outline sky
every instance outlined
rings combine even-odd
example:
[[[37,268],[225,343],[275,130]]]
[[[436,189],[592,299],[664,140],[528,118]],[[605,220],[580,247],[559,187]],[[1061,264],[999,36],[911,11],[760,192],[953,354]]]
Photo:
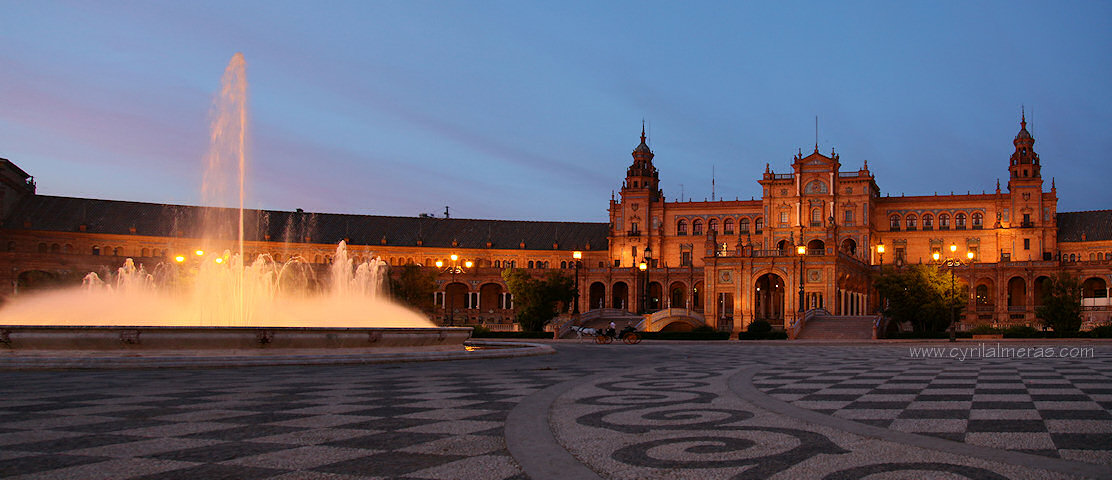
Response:
[[[239,51],[247,61],[249,124],[248,208],[409,216],[450,211],[453,218],[606,221],[608,200],[621,185],[644,120],[666,199],[709,199],[713,174],[718,198],[759,198],[763,168],[787,174],[796,151],[838,152],[844,170],[857,170],[866,159],[884,196],[993,192],[998,178],[1006,189],[1008,160],[1023,107],[1043,165],[1047,191],[1055,178],[1061,211],[1112,209],[1109,154],[1112,150],[1112,28],[1112,2],[962,2],[866,2],[372,1],[0,1],[0,154],[35,177],[39,194],[198,205],[212,108],[226,64]]]

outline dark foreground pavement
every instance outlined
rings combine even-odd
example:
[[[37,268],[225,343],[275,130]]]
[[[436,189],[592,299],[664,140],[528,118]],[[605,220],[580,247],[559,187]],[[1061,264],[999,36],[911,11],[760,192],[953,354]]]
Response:
[[[868,478],[1063,478],[1112,477],[1112,344],[1021,343],[1020,348],[1094,347],[1092,358],[1052,358],[974,358],[947,350],[934,359],[911,358],[909,345],[758,345],[739,343],[604,345],[557,341],[555,355],[508,359],[351,366],[339,365],[142,370],[0,372],[0,477],[48,479],[423,479],[722,478],[845,479]]]

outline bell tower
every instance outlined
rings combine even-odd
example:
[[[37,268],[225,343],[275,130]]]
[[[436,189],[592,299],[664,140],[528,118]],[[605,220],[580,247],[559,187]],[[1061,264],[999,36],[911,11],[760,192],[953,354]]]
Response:
[[[639,145],[633,150],[632,155],[634,160],[632,165],[627,170],[627,175],[622,190],[624,196],[627,191],[641,193],[647,190],[649,201],[658,201],[660,196],[658,172],[652,163],[654,155],[646,143],[645,127],[643,123]]]
[[[1010,156],[1008,189],[1012,191],[1017,187],[1038,187],[1041,192],[1042,183],[1040,158],[1033,149],[1034,139],[1026,127],[1025,113],[1021,113],[1021,128],[1013,141],[1015,152]]]

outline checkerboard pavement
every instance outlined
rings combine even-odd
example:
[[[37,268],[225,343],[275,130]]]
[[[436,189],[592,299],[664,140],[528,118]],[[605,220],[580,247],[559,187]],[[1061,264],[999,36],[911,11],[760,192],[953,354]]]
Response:
[[[1025,361],[1010,359],[981,359],[963,362],[951,360],[913,360],[847,363],[828,361],[820,364],[771,366],[754,376],[753,384],[766,393],[797,406],[842,418],[893,430],[933,436],[955,441],[1052,457],[1103,464],[1112,463],[1112,359],[1105,357],[1097,359]]]
[[[507,414],[521,399],[549,385],[591,373],[577,368],[493,372],[471,371],[462,376],[455,366],[438,372],[435,364],[417,366],[284,368],[159,372],[141,371],[45,373],[16,373],[0,402],[0,477],[16,479],[109,478],[118,480],[161,479],[373,479],[526,478],[506,449],[502,431]]]

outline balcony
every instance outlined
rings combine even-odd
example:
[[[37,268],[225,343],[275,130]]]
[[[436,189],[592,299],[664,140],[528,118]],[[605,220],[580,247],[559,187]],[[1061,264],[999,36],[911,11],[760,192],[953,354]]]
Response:
[[[627,232],[626,236],[631,237],[638,237],[641,235],[640,231],[634,231],[632,230]]]
[[[977,305],[976,306],[976,311],[979,312],[992,312],[996,309],[994,304],[979,304]]]
[[[1011,312],[1026,312],[1027,310],[1028,309],[1026,305],[1009,305],[1008,307],[1008,311]]]
[[[1034,227],[1034,223],[1032,222],[1021,222],[1019,226],[1021,228],[1032,228]]]

